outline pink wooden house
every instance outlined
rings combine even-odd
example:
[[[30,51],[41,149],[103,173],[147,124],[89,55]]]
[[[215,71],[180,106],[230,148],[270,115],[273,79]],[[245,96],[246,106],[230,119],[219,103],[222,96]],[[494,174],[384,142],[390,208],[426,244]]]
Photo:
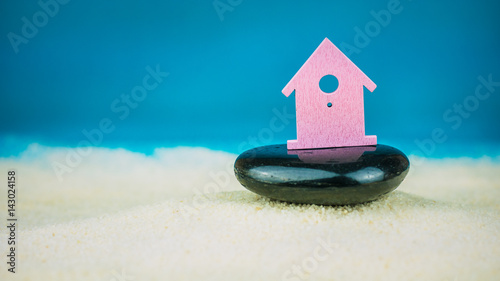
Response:
[[[297,129],[297,140],[288,140],[287,149],[304,149],[334,147],[357,146],[376,145],[377,141],[376,136],[365,136],[363,90],[365,86],[371,93],[376,88],[375,84],[348,58],[326,37],[323,41],[285,87],[282,92],[287,98],[295,89]],[[326,75],[334,75],[338,80],[338,87],[333,93],[325,93],[320,89],[319,82]]]

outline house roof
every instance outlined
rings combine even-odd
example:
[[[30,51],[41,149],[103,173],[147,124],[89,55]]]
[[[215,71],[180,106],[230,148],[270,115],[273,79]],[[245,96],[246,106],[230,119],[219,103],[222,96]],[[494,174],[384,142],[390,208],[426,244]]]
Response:
[[[328,71],[326,69],[334,67],[339,68],[341,72],[349,72],[348,75],[354,77],[358,82],[363,84],[366,88],[372,92],[376,87],[375,83],[367,76],[339,49],[327,38],[325,38],[299,70],[287,84],[282,91],[283,94],[288,97],[304,79],[311,77],[311,72],[324,71]]]

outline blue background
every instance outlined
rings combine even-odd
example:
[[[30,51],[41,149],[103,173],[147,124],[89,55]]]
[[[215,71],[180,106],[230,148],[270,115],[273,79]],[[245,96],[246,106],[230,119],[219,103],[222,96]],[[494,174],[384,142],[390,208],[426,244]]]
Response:
[[[103,136],[100,146],[125,148],[148,153],[159,146],[196,145],[236,152],[249,146],[242,143],[254,138],[254,144],[283,143],[288,139],[295,139],[294,121],[280,131],[264,135],[273,116],[273,109],[294,111],[294,98],[282,95],[281,90],[326,36],[337,46],[345,43],[355,46],[356,26],[362,30],[375,18],[369,11],[387,10],[389,1],[219,1],[231,8],[220,14],[211,1],[72,1],[59,7],[59,11],[25,44],[19,44],[17,54],[8,38],[9,31],[22,36],[23,16],[33,23],[33,15],[42,9],[37,1],[4,0],[0,5],[1,96],[0,101],[0,156],[15,155],[34,142],[52,146],[76,146],[85,138],[81,131],[96,129],[103,118],[111,119],[116,130]],[[485,100],[455,129],[443,119],[443,113],[474,93],[480,75],[486,78],[491,74],[494,81],[500,81],[500,5],[498,1],[445,1],[401,0],[399,13],[392,15],[389,23],[371,36],[368,44],[348,56],[379,86],[372,94],[365,90],[366,133],[378,135],[379,142],[397,146],[406,152],[432,157],[455,156],[475,156],[499,154],[500,132],[499,128],[500,86]],[[111,109],[112,102],[142,83],[147,65],[171,74],[122,120]],[[431,138],[435,128],[441,128],[447,139],[433,148],[428,142],[426,149],[418,148],[416,142]]]

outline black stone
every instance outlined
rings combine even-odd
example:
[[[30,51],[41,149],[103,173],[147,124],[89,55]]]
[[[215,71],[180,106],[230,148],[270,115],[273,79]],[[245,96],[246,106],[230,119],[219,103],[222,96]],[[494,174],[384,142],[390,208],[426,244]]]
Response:
[[[409,160],[402,152],[395,148],[385,145],[349,147],[302,150],[288,150],[284,144],[259,147],[244,152],[237,159],[234,166],[234,171],[239,182],[249,190],[263,196],[287,202],[326,205],[342,205],[363,203],[374,200],[396,189],[405,177],[409,170]]]

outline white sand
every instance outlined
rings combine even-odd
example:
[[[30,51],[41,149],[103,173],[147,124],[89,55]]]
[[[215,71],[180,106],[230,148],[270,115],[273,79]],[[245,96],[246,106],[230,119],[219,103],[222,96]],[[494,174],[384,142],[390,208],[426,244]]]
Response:
[[[160,149],[152,157],[121,150],[96,149],[59,182],[51,167],[53,161],[64,162],[65,148],[47,148],[34,145],[19,158],[0,159],[1,211],[6,214],[5,174],[8,168],[16,168],[19,175],[19,198],[18,265],[16,275],[6,272],[6,230],[3,225],[0,236],[0,280],[311,280],[500,280],[500,159],[456,159],[436,160],[413,158],[411,172],[398,190],[378,201],[353,207],[329,207],[289,204],[268,200],[247,191],[237,183],[232,173],[232,164],[236,155],[199,148]]]

